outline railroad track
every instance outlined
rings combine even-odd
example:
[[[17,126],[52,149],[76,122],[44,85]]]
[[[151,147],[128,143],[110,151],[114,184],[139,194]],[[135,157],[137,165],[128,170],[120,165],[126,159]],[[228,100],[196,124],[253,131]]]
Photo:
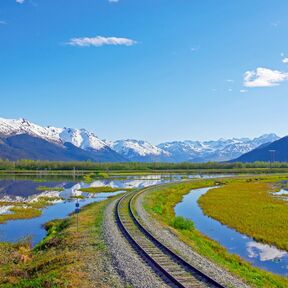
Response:
[[[193,266],[154,237],[138,220],[133,210],[132,203],[133,199],[140,193],[143,193],[147,188],[135,193],[132,192],[124,195],[118,202],[115,209],[115,214],[117,223],[120,229],[136,251],[139,254],[145,259],[147,263],[153,267],[160,275],[165,277],[173,287],[189,288],[212,287],[223,288],[226,287],[216,281]]]

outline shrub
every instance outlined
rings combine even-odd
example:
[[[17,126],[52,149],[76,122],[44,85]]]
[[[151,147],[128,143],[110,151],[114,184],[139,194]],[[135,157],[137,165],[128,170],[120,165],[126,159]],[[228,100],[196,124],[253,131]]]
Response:
[[[193,221],[180,216],[175,216],[171,222],[171,226],[175,228],[175,229],[186,230],[190,230],[194,229],[194,225]]]

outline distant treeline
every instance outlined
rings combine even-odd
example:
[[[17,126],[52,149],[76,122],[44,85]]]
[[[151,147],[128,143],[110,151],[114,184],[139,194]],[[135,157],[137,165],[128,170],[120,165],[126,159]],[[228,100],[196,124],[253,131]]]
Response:
[[[272,167],[274,169],[288,168],[288,162],[276,162],[272,163],[266,162],[242,163],[219,163],[215,162],[201,163],[192,163],[188,162],[182,163],[141,163],[137,162],[113,163],[78,162],[65,162],[43,161],[24,160],[14,161],[0,160],[0,170],[50,170],[69,171],[78,170],[117,171],[154,171],[177,170],[211,170],[215,169],[219,170],[240,169],[268,169]]]

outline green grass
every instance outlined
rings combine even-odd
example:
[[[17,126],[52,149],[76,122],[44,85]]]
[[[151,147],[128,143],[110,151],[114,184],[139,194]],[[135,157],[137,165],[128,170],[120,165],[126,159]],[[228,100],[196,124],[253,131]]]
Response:
[[[59,191],[64,191],[64,188],[62,187],[52,187],[40,186],[36,188],[38,189],[36,190],[41,191],[57,191],[61,192]]]
[[[95,187],[83,188],[79,189],[79,191],[91,193],[110,192],[113,192],[126,190],[128,189],[117,188],[113,188],[108,186],[104,186],[102,187]]]
[[[179,238],[190,246],[201,255],[205,256],[213,262],[223,267],[238,277],[242,278],[246,282],[253,287],[271,288],[274,287],[280,288],[288,287],[288,279],[256,268],[236,255],[228,253],[220,244],[202,234],[197,229],[180,229],[184,226],[173,225],[175,217],[174,209],[175,205],[181,201],[183,197],[193,189],[225,184],[234,183],[236,186],[240,183],[246,182],[248,178],[243,177],[235,179],[205,180],[196,180],[178,184],[169,184],[164,187],[151,189],[153,190],[146,194],[144,201],[144,208],[165,227],[170,227]],[[262,181],[274,181],[286,178],[285,177],[276,175],[271,177],[261,176]],[[254,178],[250,181],[257,181],[260,180],[256,177],[257,180]]]
[[[115,287],[113,278],[101,263],[108,262],[107,249],[103,240],[103,213],[106,206],[110,200],[91,204],[81,209],[79,216],[79,230],[77,233],[76,224],[76,214],[63,220],[55,220],[45,224],[48,231],[47,237],[43,240],[32,250],[29,241],[23,241],[16,244],[0,243],[0,288],[34,288],[36,287],[46,288],[73,288],[78,287],[85,288],[92,287],[92,280],[88,272],[87,265],[94,264],[93,273],[93,284],[97,287],[106,288]]]
[[[0,217],[0,224],[4,223],[9,220],[25,219],[29,219],[33,218],[38,217],[41,215],[41,210],[34,208],[30,207],[24,208],[20,206],[14,206],[9,210],[13,213],[9,214],[1,214]]]
[[[95,172],[93,173],[89,173],[83,176],[83,181],[86,183],[90,183],[94,181],[96,179],[109,179],[109,177],[110,177],[108,173],[104,172]]]
[[[275,183],[268,183],[264,180],[258,180],[258,181],[238,183],[230,183],[220,188],[210,190],[199,199],[199,203],[205,214],[216,219],[221,222],[241,232],[254,238],[255,240],[276,246],[281,249],[288,251],[288,207],[287,203],[281,199],[272,196],[271,192],[276,190]]]
[[[41,209],[42,209],[52,204],[52,202],[60,199],[62,198],[56,197],[48,197],[44,196],[38,198],[37,201],[31,202],[20,202],[22,203],[14,202],[0,202],[0,206],[14,206],[9,209],[13,213],[5,214],[1,214],[0,217],[0,224],[5,222],[9,220],[28,219],[39,217],[42,213]]]
[[[177,216],[172,219],[170,224],[173,228],[181,230],[190,230],[194,229],[194,225],[193,221],[190,220],[180,216]]]

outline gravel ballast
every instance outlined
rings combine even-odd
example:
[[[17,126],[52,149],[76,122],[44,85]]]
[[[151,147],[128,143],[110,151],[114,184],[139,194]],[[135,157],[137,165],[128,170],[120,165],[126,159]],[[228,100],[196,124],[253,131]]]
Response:
[[[197,253],[190,247],[182,241],[171,231],[165,228],[158,222],[149,215],[143,207],[143,201],[145,193],[151,193],[149,192],[144,192],[137,197],[135,201],[135,208],[139,217],[141,221],[150,232],[163,243],[175,251],[186,260],[195,267],[209,276],[219,282],[223,285],[229,287],[246,288],[250,287],[246,284],[245,284],[240,280],[229,273],[229,272],[213,263],[209,260],[202,256]]]
[[[104,232],[104,238],[110,252],[112,263],[124,282],[131,285],[136,288],[162,288],[171,287],[162,280],[143,260],[135,251],[128,242],[125,238],[122,233],[119,229],[115,220],[114,211],[117,200],[113,200],[107,207],[105,211],[104,220],[104,224],[103,228]]]

